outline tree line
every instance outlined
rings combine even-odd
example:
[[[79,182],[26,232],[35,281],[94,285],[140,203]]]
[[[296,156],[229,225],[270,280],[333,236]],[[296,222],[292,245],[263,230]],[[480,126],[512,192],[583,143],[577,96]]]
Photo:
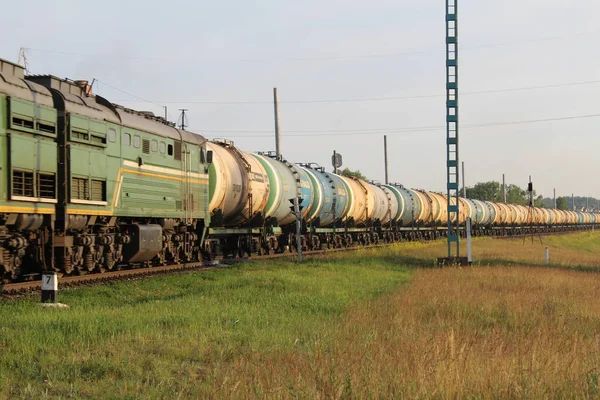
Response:
[[[466,194],[463,192],[463,196],[471,199],[475,199],[483,201],[500,202],[504,202],[504,196],[501,183],[496,181],[490,181],[488,182],[480,182],[471,187],[466,187]],[[514,184],[506,184],[506,202],[508,203],[529,206],[529,195],[526,189],[520,187]],[[545,207],[543,201],[544,197],[542,195],[538,195],[534,189],[533,194],[533,205],[537,207]]]
[[[504,198],[502,190],[502,183],[495,181],[481,182],[471,187],[466,187],[466,196],[463,192],[464,197],[485,201],[500,202],[504,202]],[[600,201],[592,197],[587,197],[575,196],[573,202],[573,198],[569,196],[556,197],[556,208],[560,210],[573,210],[574,203],[576,210],[581,210],[594,211],[600,209]],[[527,206],[529,205],[529,196],[526,188],[522,188],[514,184],[506,184],[506,191],[507,192],[506,199],[507,203],[517,204]],[[534,189],[533,194],[534,206],[542,208],[554,208],[554,199],[538,195]]]

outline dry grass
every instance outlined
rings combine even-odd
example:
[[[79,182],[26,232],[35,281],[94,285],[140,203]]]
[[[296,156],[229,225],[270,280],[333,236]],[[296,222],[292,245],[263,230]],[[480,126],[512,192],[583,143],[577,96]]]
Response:
[[[582,232],[565,235],[540,237],[536,236],[524,238],[508,239],[475,238],[473,242],[473,258],[477,266],[504,265],[545,266],[545,248],[548,247],[550,251],[550,266],[569,268],[600,272],[600,232]],[[409,245],[403,253],[407,262],[425,266],[432,266],[437,258],[445,255],[447,248],[446,241],[439,241],[434,244],[424,243],[416,243]],[[466,256],[466,241],[461,240],[461,254]]]
[[[433,398],[525,398],[576,397],[597,398],[599,394],[600,342],[600,303],[598,299],[600,276],[553,269],[493,267],[418,271],[410,286],[351,311],[341,323],[326,327],[308,343],[298,343],[295,350],[267,356],[256,353],[244,356],[216,369],[211,382],[212,394],[226,397],[374,398],[406,397]]]

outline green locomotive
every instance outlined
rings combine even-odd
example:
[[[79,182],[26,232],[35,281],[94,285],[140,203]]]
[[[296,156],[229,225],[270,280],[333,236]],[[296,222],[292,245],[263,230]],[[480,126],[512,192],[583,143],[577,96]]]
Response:
[[[2,248],[0,255],[0,277],[13,279],[31,272],[26,270],[54,269],[67,273],[78,273],[97,270],[111,270],[121,263],[144,265],[161,265],[201,259],[201,247],[209,225],[208,198],[208,168],[211,154],[206,153],[206,139],[202,136],[178,129],[172,123],[148,113],[134,111],[112,104],[102,97],[93,95],[87,82],[63,80],[49,75],[24,76],[23,67],[0,59],[0,241]]]

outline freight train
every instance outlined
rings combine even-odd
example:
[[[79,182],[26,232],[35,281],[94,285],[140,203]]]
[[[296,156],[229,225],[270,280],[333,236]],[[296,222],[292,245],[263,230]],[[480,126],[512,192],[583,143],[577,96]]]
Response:
[[[296,216],[289,200],[298,199],[301,216],[300,242],[304,249],[333,248],[417,239],[434,239],[444,235],[447,224],[446,196],[441,194],[340,176],[314,164],[295,164],[269,153],[250,154],[235,147],[233,142],[225,140],[208,141],[201,135],[177,128],[173,123],[149,113],[127,109],[93,93],[87,81],[72,81],[48,75],[26,75],[21,66],[0,59],[0,281],[31,279],[47,269],[68,275],[199,261],[221,255],[227,257],[293,251],[297,233]],[[504,235],[527,231],[538,232],[588,228],[600,220],[600,214],[534,208],[460,198],[459,224],[471,217],[474,235]]]

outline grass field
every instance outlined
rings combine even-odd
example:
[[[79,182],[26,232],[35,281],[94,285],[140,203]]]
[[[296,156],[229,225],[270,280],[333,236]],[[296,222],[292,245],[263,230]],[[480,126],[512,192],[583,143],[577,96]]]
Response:
[[[533,241],[480,239],[474,242],[474,257],[482,262],[475,268],[432,269],[433,260],[444,253],[445,243],[405,243],[381,250],[365,250],[310,260],[300,266],[288,261],[256,262],[231,269],[181,275],[61,292],[59,300],[72,306],[68,309],[41,309],[34,300],[0,301],[0,397],[33,398],[329,398],[414,397],[493,398],[600,397],[600,304],[597,300],[600,278],[595,272],[600,264],[600,235],[584,233]],[[544,267],[544,249],[550,247],[552,266]]]

